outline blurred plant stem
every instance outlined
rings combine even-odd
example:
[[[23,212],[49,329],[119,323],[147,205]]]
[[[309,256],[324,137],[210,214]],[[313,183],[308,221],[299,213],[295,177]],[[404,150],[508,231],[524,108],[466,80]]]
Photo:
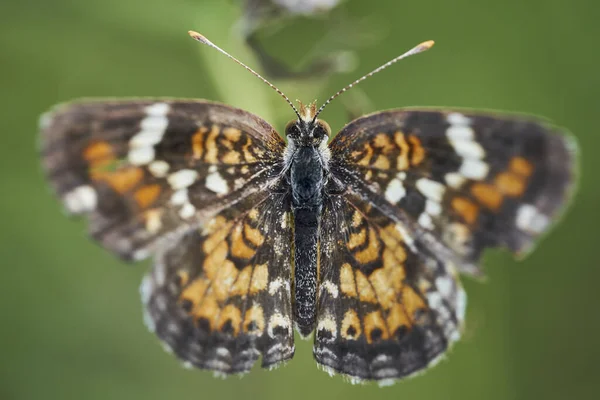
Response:
[[[270,98],[274,95],[267,90],[266,85],[248,73],[241,74],[242,67],[218,52],[205,46],[199,45],[198,55],[202,58],[206,70],[210,76],[207,77],[214,85],[220,101],[229,105],[244,109],[259,115],[264,119],[274,124],[274,121]],[[231,29],[231,24],[222,22],[236,20],[233,14],[234,8],[218,6],[218,2],[207,2],[205,6],[206,13],[212,17],[198,16],[196,26],[192,28],[207,36],[207,38],[252,68],[253,64],[251,52],[244,46],[243,42],[234,36]]]
[[[217,94],[216,100],[255,113],[279,130],[286,122],[294,117],[287,104],[274,92],[259,80],[253,77],[240,66],[223,55],[205,46],[199,45],[198,53],[209,76],[203,78],[212,83]],[[242,34],[236,29],[233,22],[239,19],[238,10],[234,7],[223,7],[210,2],[205,5],[206,12],[199,16],[191,28],[201,33],[220,47],[262,75],[271,80],[260,67],[260,63],[251,50],[245,43]],[[322,89],[326,87],[327,75],[316,75],[313,79],[271,81],[277,86],[294,102],[298,99],[306,103],[323,97]]]

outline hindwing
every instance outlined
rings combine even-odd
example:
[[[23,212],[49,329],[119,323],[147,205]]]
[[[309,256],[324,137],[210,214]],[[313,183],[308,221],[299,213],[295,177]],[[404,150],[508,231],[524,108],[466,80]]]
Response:
[[[274,367],[291,358],[294,352],[291,286],[291,248],[292,238],[289,201],[286,196],[259,192],[246,198],[234,207],[222,211],[200,228],[189,232],[169,247],[158,252],[155,268],[143,281],[141,291],[146,310],[146,323],[178,357],[193,366],[223,374],[247,372],[262,354],[262,367]]]
[[[383,383],[410,375],[434,363],[460,335],[466,304],[466,295],[459,283],[454,265],[423,247],[409,241],[402,225],[395,222],[373,206],[356,196],[334,196],[326,203],[321,226],[319,288],[317,306],[317,326],[315,334],[314,355],[317,362],[328,371],[342,373],[354,381],[373,380]]]

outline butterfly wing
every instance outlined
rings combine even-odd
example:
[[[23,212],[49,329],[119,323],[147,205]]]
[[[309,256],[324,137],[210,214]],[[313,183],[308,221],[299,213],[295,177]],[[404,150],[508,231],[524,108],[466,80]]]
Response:
[[[48,178],[70,213],[89,215],[91,235],[105,247],[126,259],[141,259],[154,252],[160,241],[181,234],[252,193],[267,186],[280,169],[284,142],[269,124],[250,113],[224,105],[202,101],[166,100],[132,100],[128,101],[83,101],[59,106],[41,118],[41,134],[43,165]]]
[[[200,229],[191,231],[170,247],[159,252],[154,270],[143,281],[141,291],[146,310],[146,323],[179,358],[196,367],[226,374],[247,372],[262,354],[262,367],[272,368],[291,358],[294,352],[291,292],[291,249],[292,237],[289,200],[286,195],[260,192],[247,197],[234,207],[223,210]]]
[[[317,327],[313,352],[317,362],[330,372],[340,372],[355,380],[374,380],[385,383],[410,375],[434,363],[459,336],[466,305],[466,296],[459,283],[457,272],[479,273],[479,258],[484,248],[501,246],[521,254],[529,250],[535,238],[545,231],[567,201],[573,185],[575,170],[574,144],[545,122],[520,116],[483,115],[451,110],[400,110],[378,113],[355,120],[344,128],[330,143],[331,157],[327,199],[321,220],[319,257],[319,282],[317,306]]]
[[[321,225],[319,290],[317,304],[317,324],[313,352],[316,360],[326,371],[342,373],[354,381],[375,380],[382,383],[410,375],[435,362],[453,342],[459,338],[466,304],[466,295],[457,279],[454,265],[421,246],[415,248],[407,243],[401,226],[356,195],[337,195],[329,198],[324,210]]]
[[[290,270],[290,246],[289,201],[283,194],[275,194],[270,188],[279,185],[284,142],[271,126],[256,116],[234,108],[204,101],[138,100],[80,102],[59,107],[42,119],[42,149],[44,166],[51,182],[70,213],[89,215],[91,233],[102,245],[125,258],[140,258],[156,252],[156,265],[143,281],[141,290],[146,309],[145,318],[148,325],[177,356],[191,365],[224,374],[248,371],[261,354],[264,367],[274,366],[292,357],[294,351],[291,319]]]
[[[392,110],[360,118],[347,125],[331,142],[333,175],[342,177],[349,190],[369,200],[386,214],[403,225],[411,240],[428,244],[431,248],[455,261],[462,272],[479,273],[477,264],[483,249],[490,247],[504,247],[518,254],[524,254],[531,249],[536,237],[545,232],[570,197],[575,175],[575,142],[545,121],[518,115],[498,115],[449,110]]]

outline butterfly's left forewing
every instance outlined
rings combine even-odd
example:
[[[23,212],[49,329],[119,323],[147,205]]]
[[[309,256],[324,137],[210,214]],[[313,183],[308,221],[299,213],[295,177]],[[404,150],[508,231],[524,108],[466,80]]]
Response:
[[[360,118],[347,125],[331,142],[332,157],[331,171],[350,191],[368,200],[390,218],[402,224],[408,235],[458,263],[463,272],[478,273],[477,264],[483,250],[488,247],[505,247],[516,253],[522,254],[530,250],[536,238],[545,232],[570,198],[576,174],[576,151],[573,140],[545,121],[527,116],[477,113],[455,110],[408,110],[385,111]]]
[[[157,243],[173,234],[179,235],[225,208],[268,185],[281,169],[283,141],[270,125],[250,113],[224,105],[203,101],[162,100],[82,101],[59,106],[41,118],[41,135],[43,164],[49,179],[71,214],[89,214],[91,235],[105,247],[126,259],[143,259],[156,250]]]

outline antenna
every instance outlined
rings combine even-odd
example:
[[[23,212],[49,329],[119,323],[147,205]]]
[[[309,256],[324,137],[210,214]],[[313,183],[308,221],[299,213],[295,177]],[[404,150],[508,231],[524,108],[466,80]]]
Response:
[[[346,91],[350,89],[357,84],[379,72],[395,63],[400,60],[408,57],[425,51],[431,48],[434,44],[434,40],[430,40],[421,43],[410,50],[399,56],[391,60],[377,68],[367,74],[356,80],[337,92],[328,99],[318,110],[313,118],[313,122],[316,121],[317,117],[330,102]]]
[[[243,67],[258,78],[268,85],[284,98],[287,102],[292,108],[299,119],[301,119],[299,112],[290,100],[282,91],[272,84],[258,73],[234,57],[210,41],[200,33],[191,30],[187,32],[191,37],[201,43],[213,48],[222,53]]]

